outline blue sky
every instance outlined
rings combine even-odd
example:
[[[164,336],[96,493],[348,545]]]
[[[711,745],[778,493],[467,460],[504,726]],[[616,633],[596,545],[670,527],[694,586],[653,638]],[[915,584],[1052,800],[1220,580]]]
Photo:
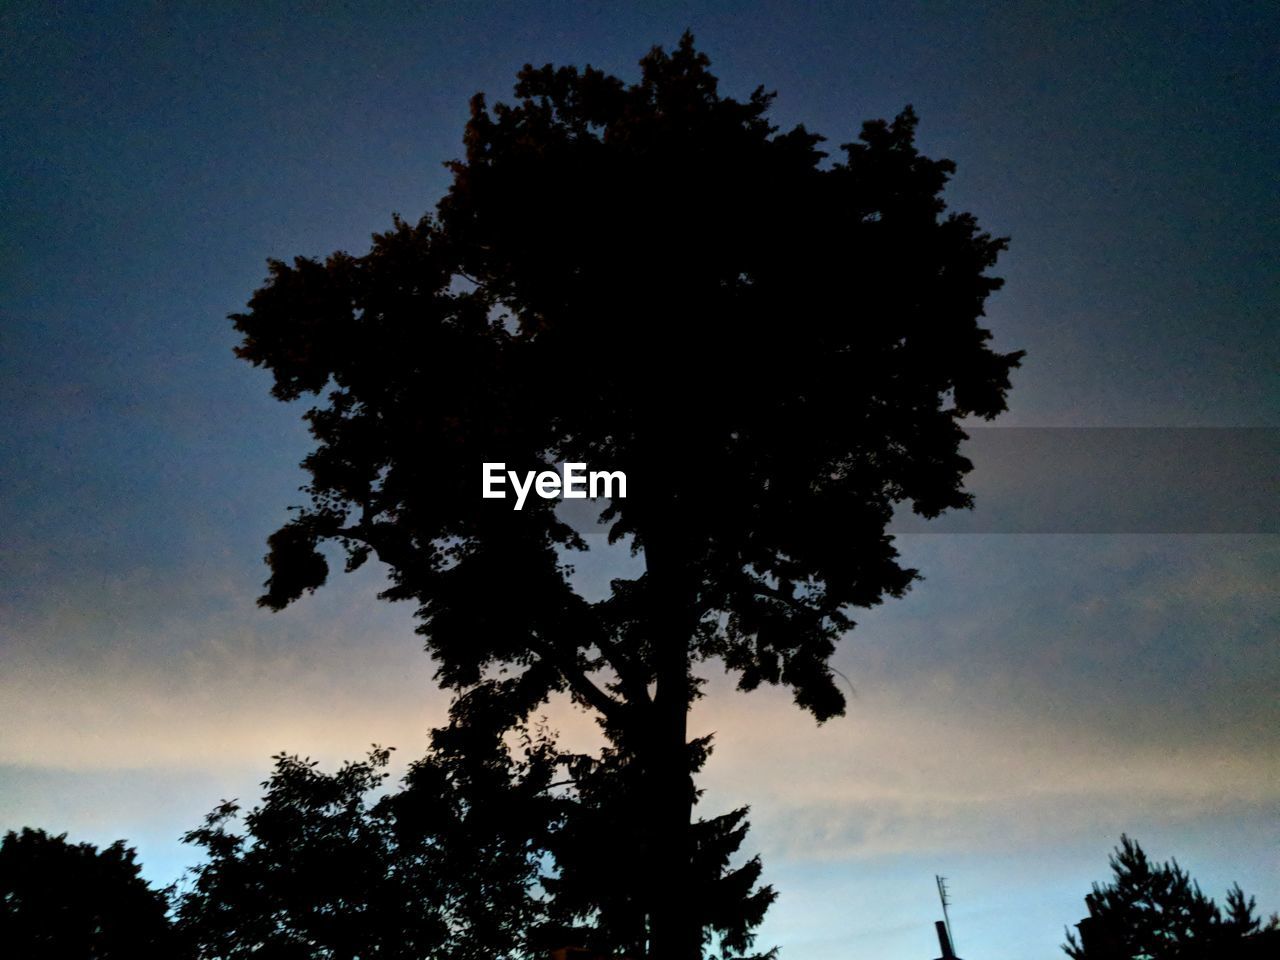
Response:
[[[445,708],[406,610],[375,602],[379,571],[360,571],[278,616],[255,609],[266,537],[297,499],[306,438],[295,411],[269,399],[267,377],[234,359],[229,321],[265,275],[264,258],[362,250],[395,211],[416,218],[442,195],[473,92],[502,98],[524,62],[590,63],[633,78],[640,55],[691,26],[729,94],[776,88],[775,121],[851,140],[862,120],[916,106],[922,150],[958,162],[947,199],[1012,241],[989,312],[998,348],[1029,350],[1002,424],[1023,426],[1280,427],[1277,372],[1276,15],[1270,4],[1167,4],[1141,12],[1109,4],[475,3],[353,5],[8,4],[0,15],[0,207],[0,543],[0,828],[30,824],[101,843],[126,837],[161,883],[191,861],[176,839],[223,796],[250,797],[280,748],[338,763],[377,740],[412,756]],[[1214,895],[1238,878],[1267,911],[1280,909],[1277,535],[1109,535],[904,535],[903,552],[927,577],[907,598],[865,614],[834,660],[858,690],[847,717],[817,728],[780,694],[739,695],[713,684],[693,723],[718,735],[707,777],[708,805],[753,804],[753,841],[782,894],[761,935],[792,960],[933,957],[934,873],[951,877],[956,938],[964,958],[1052,957],[1123,829],[1159,857],[1178,856]],[[591,738],[590,723],[557,704],[552,718],[571,737]],[[587,589],[610,569],[607,557],[580,564]]]

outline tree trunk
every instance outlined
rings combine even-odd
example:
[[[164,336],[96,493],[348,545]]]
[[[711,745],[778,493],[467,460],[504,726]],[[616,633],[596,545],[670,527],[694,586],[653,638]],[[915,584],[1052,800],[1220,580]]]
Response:
[[[691,876],[691,829],[693,786],[689,763],[687,724],[691,698],[689,678],[689,645],[696,616],[678,555],[668,550],[669,541],[657,545],[645,543],[646,571],[653,579],[652,634],[654,638],[656,683],[651,728],[645,756],[652,842],[647,873],[649,883],[650,941],[648,956],[653,960],[701,960],[701,921]]]

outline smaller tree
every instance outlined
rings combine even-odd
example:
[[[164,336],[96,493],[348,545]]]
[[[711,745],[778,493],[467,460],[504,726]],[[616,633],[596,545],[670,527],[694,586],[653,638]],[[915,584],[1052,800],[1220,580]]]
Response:
[[[193,871],[192,887],[178,898],[179,928],[201,960],[284,958],[335,960],[376,957],[391,960],[496,960],[523,955],[524,944],[541,917],[534,891],[541,866],[535,824],[545,824],[548,813],[543,800],[553,767],[544,737],[524,736],[522,756],[514,756],[504,741],[453,726],[434,732],[432,752],[412,765],[401,791],[379,797],[391,751],[374,746],[365,761],[345,763],[334,775],[321,772],[314,761],[280,753],[261,804],[242,816],[243,833],[235,830],[241,807],[224,801],[184,840],[205,849],[207,860]]]
[[[7,832],[0,844],[0,955],[17,958],[39,957],[43,960],[172,960],[179,955],[168,918],[165,894],[150,887],[140,874],[135,851],[120,840],[101,850],[89,843],[69,844],[65,834],[53,836],[40,829],[23,828],[21,833]]]
[[[664,880],[628,865],[645,862],[645,844],[653,842],[650,834],[636,826],[645,822],[644,769],[621,749],[609,748],[598,758],[583,755],[567,757],[574,788],[549,843],[558,869],[546,882],[553,916],[563,925],[562,942],[582,945],[601,955],[643,957],[646,937],[645,907],[650,898],[649,886]],[[695,819],[692,824],[688,912],[702,934],[702,956],[710,960],[770,960],[778,954],[776,948],[753,954],[757,928],[777,894],[771,886],[758,884],[763,870],[760,857],[740,858],[739,851],[749,827],[746,806],[722,815]],[[695,739],[689,745],[690,771],[698,773],[711,751],[711,737]]]
[[[1095,883],[1085,900],[1090,915],[1079,924],[1080,938],[1068,931],[1064,951],[1074,960],[1224,960],[1228,957],[1245,956],[1244,948],[1260,931],[1269,939],[1280,935],[1280,922],[1274,914],[1264,929],[1255,913],[1256,901],[1235,884],[1227,894],[1225,911],[1205,895],[1175,859],[1162,864],[1152,863],[1137,842],[1122,834],[1121,844],[1109,858],[1115,879],[1105,886]]]

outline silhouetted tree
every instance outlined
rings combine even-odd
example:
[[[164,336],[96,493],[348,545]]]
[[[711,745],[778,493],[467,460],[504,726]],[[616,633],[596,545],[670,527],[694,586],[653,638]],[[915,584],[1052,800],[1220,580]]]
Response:
[[[541,852],[556,809],[547,788],[553,767],[547,743],[526,734],[519,758],[501,740],[481,737],[476,730],[437,730],[431,753],[411,766],[401,790],[380,796],[390,750],[374,748],[365,761],[345,764],[334,775],[321,772],[314,761],[279,754],[261,804],[243,815],[243,833],[233,832],[241,807],[224,801],[184,840],[203,848],[208,859],[194,870],[189,890],[177,899],[179,928],[200,960],[247,958],[446,960],[495,960],[527,956],[526,947],[546,919],[537,892]]]
[[[601,897],[623,874],[639,899],[643,930],[623,939],[664,960],[697,958],[715,926],[698,874],[688,710],[700,692],[695,666],[716,660],[737,676],[741,689],[783,683],[820,722],[841,713],[845,703],[827,662],[854,609],[903,594],[917,574],[901,565],[885,526],[898,503],[926,516],[965,506],[962,418],[1000,414],[1019,355],[993,352],[978,318],[999,280],[986,274],[1006,243],[981,231],[970,214],[947,214],[940,194],[953,165],[918,153],[913,112],[869,123],[833,164],[803,126],[782,134],[766,120],[771,96],[758,89],[745,102],[726,97],[687,34],[673,53],[652,50],[635,85],[590,68],[524,68],[509,106],[474,98],[461,159],[436,220],[394,224],[365,255],[271,263],[271,277],[235,319],[242,358],[272,370],[277,398],[323,397],[306,415],[317,446],[305,460],[310,500],[271,540],[265,605],[278,610],[327,579],[322,544],[339,543],[351,570],[375,554],[389,566],[388,600],[413,600],[442,685],[461,692],[487,687],[486,708],[517,724],[558,691],[595,712],[642,800],[623,829],[628,862],[596,878]],[[603,511],[612,538],[644,553],[645,574],[590,604],[571,589],[561,554],[586,545],[544,499],[531,498],[522,511],[479,495],[480,464],[489,461],[522,471],[570,461],[627,473],[629,493]]]
[[[1256,900],[1246,897],[1237,883],[1228,891],[1225,911],[1203,893],[1175,860],[1161,864],[1151,863],[1137,842],[1122,834],[1121,843],[1109,859],[1115,877],[1109,885],[1095,884],[1085,899],[1090,916],[1080,924],[1081,938],[1068,931],[1064,951],[1074,960],[1222,960],[1245,956],[1246,938],[1258,933],[1262,924],[1255,914]],[[1272,938],[1280,924],[1273,915],[1267,926],[1267,938]]]
[[[89,843],[68,844],[65,833],[54,837],[39,829],[24,828],[20,833],[9,831],[0,843],[0,955],[20,960],[172,960],[181,956],[168,919],[165,893],[152,889],[141,876],[135,852],[120,840],[101,850]]]
[[[646,950],[650,876],[626,867],[643,860],[642,836],[633,826],[647,817],[644,769],[611,747],[600,758],[581,756],[570,758],[574,787],[573,802],[566,805],[549,847],[560,869],[544,884],[552,895],[552,913],[565,927],[561,942],[574,943],[604,953],[640,957]],[[691,827],[692,852],[688,872],[688,888],[697,906],[692,912],[722,956],[743,957],[754,943],[754,930],[777,895],[771,887],[757,887],[763,867],[758,856],[731,867],[747,831],[746,807],[728,814],[695,821]],[[691,770],[700,770],[710,750],[710,737],[691,742]],[[588,926],[574,925],[577,918],[588,918]],[[759,956],[773,957],[775,950]]]

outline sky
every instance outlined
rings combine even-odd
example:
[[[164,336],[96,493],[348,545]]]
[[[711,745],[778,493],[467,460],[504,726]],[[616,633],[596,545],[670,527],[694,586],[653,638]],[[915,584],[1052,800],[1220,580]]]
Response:
[[[714,676],[691,722],[717,739],[705,777],[707,812],[750,803],[753,843],[781,895],[760,933],[787,960],[919,960],[937,955],[935,873],[949,877],[957,952],[968,960],[1053,957],[1123,831],[1160,859],[1175,857],[1216,897],[1237,879],[1266,912],[1280,910],[1280,549],[1275,526],[1275,429],[1280,426],[1276,178],[1279,15],[1272,4],[812,3],[12,4],[0,10],[0,649],[0,830],[31,825],[101,844],[125,837],[156,884],[172,882],[196,857],[178,838],[223,797],[251,798],[281,749],[336,764],[382,742],[410,759],[447,708],[407,609],[374,600],[383,574],[372,565],[277,615],[257,609],[266,539],[298,501],[307,439],[296,410],[268,397],[269,377],[232,357],[236,337],[227,319],[265,278],[265,258],[366,250],[371,232],[430,210],[443,193],[473,92],[502,100],[523,63],[589,63],[634,80],[640,56],[691,28],[729,95],[776,89],[773,120],[849,141],[864,120],[916,107],[921,150],[957,162],[947,201],[1013,241],[998,270],[1008,283],[987,305],[997,350],[1026,349],[1002,426],[1090,429],[1104,453],[1129,448],[1125,426],[1158,444],[1200,450],[1199,491],[1249,508],[1226,526],[1145,512],[1141,496],[1118,521],[991,522],[960,534],[903,527],[899,547],[925,577],[906,598],[863,613],[832,661],[854,688],[847,716],[818,727],[778,690],[742,695]],[[1029,474],[978,462],[979,506],[1068,486],[1034,456]],[[582,591],[598,590],[623,559],[599,549],[578,564]],[[1126,469],[1096,475],[1089,500],[1110,505],[1135,484]],[[556,703],[550,716],[570,740],[591,741],[591,721]],[[1261,470],[1235,470],[1210,447],[1270,450]]]

